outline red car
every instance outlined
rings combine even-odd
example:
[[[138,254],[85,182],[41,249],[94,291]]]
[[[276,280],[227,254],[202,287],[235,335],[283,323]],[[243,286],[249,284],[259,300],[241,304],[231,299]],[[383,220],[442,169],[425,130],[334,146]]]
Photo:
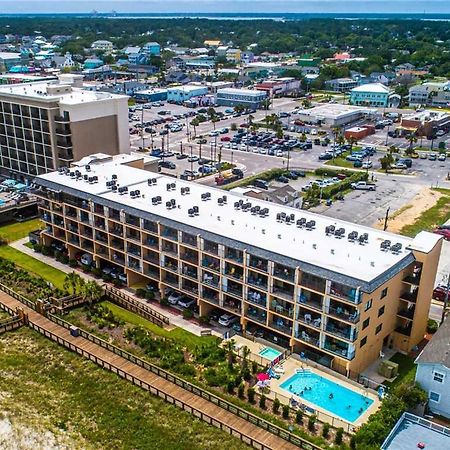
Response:
[[[446,286],[437,286],[433,291],[433,293],[432,298],[437,300],[440,301],[444,302],[446,297],[446,293],[447,289]]]
[[[232,139],[228,136],[224,136],[219,139],[223,142],[227,142],[231,140]]]
[[[435,233],[440,235],[444,237],[445,240],[450,240],[450,229],[442,228],[438,229],[435,229],[434,232]]]

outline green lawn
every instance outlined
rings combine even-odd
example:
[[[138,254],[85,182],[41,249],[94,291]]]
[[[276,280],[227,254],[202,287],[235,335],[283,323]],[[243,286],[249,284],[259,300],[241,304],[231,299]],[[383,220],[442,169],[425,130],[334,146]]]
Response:
[[[401,234],[413,237],[421,231],[425,230],[429,231],[450,219],[450,190],[446,189],[434,189],[434,190],[443,194],[443,196],[437,201],[435,205],[422,213],[413,224],[405,225],[401,230],[400,233]]]
[[[414,359],[406,355],[399,353],[395,353],[391,359],[389,360],[398,364],[399,364],[399,370],[397,378],[391,383],[387,382],[383,383],[392,388],[396,386],[403,382],[413,383],[417,367],[414,363]]]
[[[24,326],[18,331],[5,333],[0,338],[0,372],[7,375],[2,378],[2,413],[8,415],[12,421],[33,430],[44,441],[47,430],[54,433],[62,444],[57,447],[89,450],[117,449],[128,450],[200,450],[224,448],[243,450],[247,447],[237,439],[201,421],[111,373],[100,368],[90,361],[66,350]]]
[[[172,330],[168,330],[160,327],[143,318],[136,314],[107,301],[101,303],[108,308],[118,317],[128,323],[138,326],[143,326],[156,335],[174,339],[182,345],[187,347],[193,349],[197,346],[205,345],[210,343],[217,342],[217,337],[207,336],[203,337],[197,336],[181,328],[175,328]]]
[[[325,164],[330,166],[334,166],[346,168],[354,168],[353,162],[351,161],[347,161],[344,156],[344,158],[340,157],[336,157],[336,158],[326,161]]]
[[[8,242],[12,242],[23,238],[27,236],[29,232],[42,228],[42,222],[38,219],[33,219],[28,221],[22,222],[17,222],[6,225],[0,226],[0,238],[7,240]]]
[[[9,246],[0,246],[0,257],[13,261],[16,265],[30,272],[39,276],[52,283],[56,288],[63,289],[64,280],[66,275],[65,273],[46,264],[36,259]],[[36,256],[39,257],[38,253]]]

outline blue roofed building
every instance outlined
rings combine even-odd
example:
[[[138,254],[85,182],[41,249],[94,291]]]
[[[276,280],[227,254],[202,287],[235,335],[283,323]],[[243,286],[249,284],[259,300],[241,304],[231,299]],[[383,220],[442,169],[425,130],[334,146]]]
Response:
[[[95,69],[100,67],[104,64],[102,60],[98,58],[87,58],[84,62],[84,68],[87,69]]]
[[[160,45],[156,42],[147,42],[142,48],[142,52],[146,54],[148,56],[160,56],[161,49]]]

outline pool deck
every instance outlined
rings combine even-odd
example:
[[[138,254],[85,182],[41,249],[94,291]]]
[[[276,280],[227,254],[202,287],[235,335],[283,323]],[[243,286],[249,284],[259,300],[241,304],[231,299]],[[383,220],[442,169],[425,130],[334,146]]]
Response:
[[[305,362],[300,361],[292,357],[289,357],[280,364],[284,370],[279,379],[271,379],[270,386],[270,392],[264,394],[271,399],[278,398],[282,404],[289,404],[291,396],[287,390],[281,388],[280,385],[296,373],[296,369],[302,369],[306,368],[323,377],[350,390],[357,392],[370,398],[373,402],[369,407],[358,419],[353,422],[349,422],[342,419],[329,411],[301,398],[302,403],[308,407],[316,411],[319,420],[323,422],[327,422],[336,427],[342,426],[346,430],[356,429],[367,421],[368,417],[379,408],[381,402],[373,392],[339,374],[333,376]],[[239,335],[236,335],[231,338],[235,341],[238,353],[243,346],[247,346],[250,350],[249,359],[263,365],[266,365],[271,361],[260,356],[259,352],[266,347],[273,346],[269,344],[266,346],[258,342],[254,342]]]

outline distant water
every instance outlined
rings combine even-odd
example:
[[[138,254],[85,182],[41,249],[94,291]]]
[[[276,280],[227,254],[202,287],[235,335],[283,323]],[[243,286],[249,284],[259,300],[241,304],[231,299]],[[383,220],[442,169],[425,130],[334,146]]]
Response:
[[[92,17],[112,19],[178,19],[183,18],[221,20],[265,20],[288,21],[331,18],[345,20],[374,19],[383,20],[419,20],[442,21],[450,21],[450,13],[439,14],[435,13],[181,13],[133,13],[128,13],[26,13],[0,13],[0,17],[71,17],[88,18]]]

